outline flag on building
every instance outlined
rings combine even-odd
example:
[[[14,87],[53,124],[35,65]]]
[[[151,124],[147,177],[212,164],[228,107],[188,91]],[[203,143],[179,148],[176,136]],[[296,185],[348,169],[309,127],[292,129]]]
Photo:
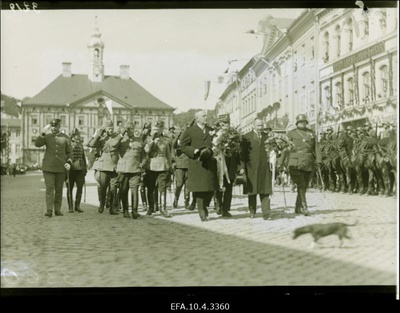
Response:
[[[205,91],[204,100],[207,100],[209,94],[210,86],[210,81],[205,81]]]

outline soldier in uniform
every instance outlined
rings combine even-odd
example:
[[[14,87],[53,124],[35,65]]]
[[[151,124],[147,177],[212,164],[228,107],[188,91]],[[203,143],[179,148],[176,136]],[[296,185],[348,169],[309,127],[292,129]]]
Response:
[[[138,192],[141,180],[142,170],[146,161],[146,155],[143,142],[141,138],[136,138],[134,134],[134,124],[131,122],[126,122],[125,127],[126,132],[121,142],[118,150],[120,157],[117,166],[117,171],[120,175],[119,179],[121,199],[123,210],[123,216],[127,218],[130,217],[128,209],[129,205],[128,197],[129,189],[131,190],[132,200],[132,218],[137,219],[140,215],[138,212]]]
[[[187,187],[188,170],[188,166],[189,160],[188,156],[182,152],[180,143],[180,139],[183,133],[187,129],[185,128],[174,138],[172,143],[173,147],[172,154],[172,163],[176,184],[175,197],[174,195],[173,207],[177,209],[180,195],[182,188],[184,188],[184,194],[185,208],[188,209],[190,200],[190,193]]]
[[[83,187],[85,183],[85,177],[87,173],[87,164],[80,133],[78,129],[76,129],[70,134],[72,149],[72,163],[70,171],[66,174],[69,175],[69,179],[67,181],[67,197],[69,208],[69,212],[73,214],[74,210],[80,213],[84,211],[80,208],[80,206],[82,195]],[[73,200],[73,190],[75,183],[77,187],[75,199],[75,206]]]
[[[314,170],[315,160],[320,166],[321,160],[321,154],[316,142],[315,136],[312,130],[306,127],[308,123],[306,115],[300,113],[296,118],[296,124],[297,128],[291,131],[287,134],[288,138],[295,145],[290,151],[285,152],[288,153],[287,157],[282,159],[286,164],[283,165],[290,169],[289,170],[291,178],[297,184],[297,197],[295,207],[295,213],[303,213],[306,217],[310,215],[307,205],[306,194],[307,189]]]
[[[163,134],[164,126],[164,121],[158,121],[152,130],[152,134],[147,140],[144,147],[145,151],[148,155],[149,165],[148,163],[149,169],[146,174],[146,185],[148,189],[149,205],[147,215],[151,215],[154,211],[154,205],[156,200],[154,194],[158,188],[159,196],[159,205],[160,213],[165,217],[171,217],[166,207],[167,190],[171,183],[171,174],[172,164],[171,152],[172,144],[170,138]]]
[[[53,213],[53,209],[56,216],[61,216],[63,215],[61,211],[63,186],[66,175],[66,170],[69,171],[71,167],[71,145],[70,138],[65,134],[60,132],[61,119],[53,119],[50,124],[45,126],[40,135],[35,142],[35,147],[41,147],[46,146],[46,149],[42,165],[42,169],[46,188],[46,207],[47,211],[44,216],[51,217]]]
[[[118,152],[120,144],[124,134],[123,130],[121,134],[114,133],[113,121],[109,120],[106,124],[107,128],[98,129],[90,140],[88,146],[92,148],[97,148],[101,151],[101,155],[96,159],[93,168],[95,171],[95,178],[98,183],[98,195],[100,204],[98,209],[99,213],[103,213],[106,200],[107,190],[108,186],[110,186],[111,198],[110,214],[115,215],[119,215],[118,204],[119,201],[117,193],[118,189],[118,174],[116,171],[119,156]]]

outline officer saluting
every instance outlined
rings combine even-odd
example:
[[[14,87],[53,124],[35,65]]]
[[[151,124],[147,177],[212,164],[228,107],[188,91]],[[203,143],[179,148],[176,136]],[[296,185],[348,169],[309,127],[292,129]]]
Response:
[[[315,161],[317,161],[318,165],[321,163],[321,154],[319,148],[316,144],[316,139],[312,130],[306,127],[308,123],[306,115],[301,114],[296,117],[296,128],[288,132],[287,136],[294,146],[288,151],[286,151],[286,156],[281,159],[281,164],[289,168],[291,178],[297,186],[297,197],[295,207],[295,213],[302,213],[307,216],[311,215],[307,209],[306,192],[310,180],[314,171]]]

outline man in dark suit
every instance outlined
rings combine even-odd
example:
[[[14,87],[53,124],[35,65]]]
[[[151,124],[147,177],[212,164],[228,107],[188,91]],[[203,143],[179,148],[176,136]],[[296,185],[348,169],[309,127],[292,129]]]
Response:
[[[207,206],[210,202],[216,189],[218,188],[218,184],[216,175],[217,171],[215,159],[212,158],[212,137],[209,133],[209,129],[206,125],[207,119],[207,115],[206,111],[200,111],[195,114],[195,123],[182,134],[181,143],[181,150],[189,157],[188,172],[187,188],[192,192],[193,198],[197,203],[199,215],[202,221],[208,221],[208,213]]]
[[[248,194],[248,202],[250,214],[250,218],[254,218],[256,213],[257,201],[257,196],[258,194],[261,202],[264,221],[268,219],[270,215],[270,196],[272,193],[272,173],[270,169],[269,160],[265,147],[265,142],[268,135],[263,130],[263,123],[262,119],[256,118],[253,122],[253,130],[243,136],[241,173],[246,172],[247,182],[244,189],[244,194]]]
[[[53,212],[53,207],[56,216],[62,216],[61,210],[63,186],[66,175],[66,170],[71,169],[71,143],[69,137],[63,133],[60,132],[60,119],[53,119],[49,125],[46,125],[42,131],[40,136],[36,139],[35,146],[38,147],[46,146],[46,150],[42,165],[43,174],[46,188],[46,211],[45,216],[51,217]]]

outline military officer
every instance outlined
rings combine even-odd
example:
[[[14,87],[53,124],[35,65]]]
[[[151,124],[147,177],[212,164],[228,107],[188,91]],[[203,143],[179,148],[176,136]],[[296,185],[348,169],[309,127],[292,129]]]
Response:
[[[121,141],[118,152],[120,156],[117,166],[117,171],[120,175],[119,179],[120,187],[121,199],[123,210],[123,216],[128,218],[130,217],[128,209],[128,199],[129,189],[131,190],[132,200],[132,218],[137,219],[140,215],[138,212],[138,191],[140,186],[142,170],[146,161],[146,154],[144,150],[144,145],[142,139],[134,136],[134,124],[131,122],[126,122],[125,127],[126,133]]]
[[[69,208],[69,212],[72,213],[75,211],[80,213],[84,211],[80,207],[81,200],[82,196],[83,187],[85,183],[85,178],[87,171],[87,164],[82,142],[81,135],[78,129],[76,129],[70,133],[72,152],[72,163],[71,168],[67,175],[69,175],[69,179],[67,181],[67,197]],[[75,183],[77,188],[76,190],[75,203],[73,201],[73,190]]]
[[[53,209],[56,216],[61,216],[63,215],[61,211],[63,186],[66,175],[66,170],[69,171],[71,167],[71,145],[70,138],[65,134],[60,132],[61,119],[53,119],[50,124],[46,125],[34,143],[36,147],[46,147],[45,155],[43,159],[42,168],[46,189],[46,207],[47,211],[44,216],[51,217],[53,213]]]
[[[187,187],[188,170],[188,166],[189,160],[188,156],[182,152],[180,143],[180,139],[183,133],[187,129],[185,128],[174,138],[172,143],[173,147],[172,154],[172,164],[176,183],[176,187],[173,204],[173,208],[177,208],[180,195],[182,188],[184,188],[184,198],[185,208],[188,209],[190,200],[190,193]]]
[[[171,176],[170,174],[172,167],[171,151],[172,145],[170,138],[163,133],[164,127],[164,121],[158,121],[153,128],[151,136],[147,138],[144,149],[147,154],[148,154],[149,168],[146,175],[146,185],[148,189],[149,205],[147,215],[151,215],[154,211],[154,205],[155,201],[159,200],[159,205],[160,213],[165,217],[171,217],[166,207],[166,195],[168,187],[171,185]],[[159,197],[154,197],[158,187]]]
[[[286,164],[283,165],[288,168],[289,168],[290,176],[297,186],[297,197],[295,207],[295,213],[303,213],[306,217],[310,215],[307,205],[306,192],[311,178],[314,171],[315,161],[320,165],[321,161],[321,154],[319,148],[316,144],[316,139],[312,130],[306,127],[308,123],[306,115],[300,113],[296,118],[296,129],[290,131],[287,135],[290,141],[293,143],[294,147],[288,151],[286,151],[287,157],[282,159]]]
[[[92,148],[99,148],[101,154],[95,161],[93,167],[95,171],[95,178],[98,183],[98,195],[100,204],[98,209],[99,213],[103,213],[106,200],[107,187],[110,186],[111,198],[110,214],[114,215],[118,215],[119,213],[118,207],[119,203],[117,192],[118,188],[118,175],[116,171],[117,165],[119,158],[118,150],[125,131],[123,130],[118,134],[114,132],[113,120],[109,120],[106,124],[106,128],[98,129],[90,140],[88,146]]]

